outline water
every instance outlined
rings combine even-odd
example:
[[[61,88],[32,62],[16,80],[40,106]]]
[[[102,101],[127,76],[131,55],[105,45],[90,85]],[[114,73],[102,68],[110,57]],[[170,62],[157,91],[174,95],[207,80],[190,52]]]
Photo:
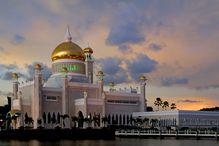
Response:
[[[0,141],[0,146],[217,146],[219,145],[219,141],[213,140],[188,140],[164,139],[163,140],[157,139],[130,139],[122,138],[118,138],[115,140],[69,140],[64,140],[53,142],[41,142],[36,140],[26,141],[17,141],[13,140],[9,141]]]

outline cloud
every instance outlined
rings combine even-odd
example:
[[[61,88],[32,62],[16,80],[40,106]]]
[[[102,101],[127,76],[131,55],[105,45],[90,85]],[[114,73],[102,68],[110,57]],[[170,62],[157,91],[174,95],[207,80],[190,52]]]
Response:
[[[145,41],[145,37],[141,30],[142,21],[145,19],[144,17],[138,9],[137,7],[130,3],[119,3],[118,6],[118,11],[116,11],[114,12],[112,17],[110,31],[107,37],[106,42],[106,43],[110,45],[115,45],[120,47],[117,48],[121,50],[119,51],[123,51],[123,47],[122,46],[126,44],[136,44]]]
[[[118,50],[122,51],[123,52],[131,51],[131,47],[130,49],[129,45],[125,44],[120,45],[118,46]]]
[[[28,65],[26,63],[25,68],[25,69],[20,68],[16,65],[12,64],[7,65],[3,64],[0,64],[0,73],[1,79],[6,80],[11,80],[12,78],[12,73],[15,72],[18,74],[19,78],[27,79],[28,80],[32,80],[34,75],[34,65],[37,63],[41,64],[43,69],[42,71],[42,75],[44,80],[47,80],[52,73],[51,69],[49,67],[42,63],[38,62],[33,62],[32,64]]]
[[[181,85],[188,84],[189,82],[188,78],[184,77],[172,77],[174,78],[167,77],[169,78],[165,78],[161,79],[161,84],[164,86]]]
[[[0,46],[0,53],[2,54],[0,54],[2,57],[6,55],[8,55],[8,51],[6,51],[6,49],[4,47]]]
[[[13,64],[7,64],[9,65],[4,64],[0,64],[0,73],[1,79],[6,80],[11,80],[12,78],[12,72],[16,72],[17,69],[18,71],[18,66]]]
[[[110,57],[108,58],[106,58],[97,60],[97,62],[100,66],[105,75],[104,78],[104,80],[106,84],[110,82],[111,81],[116,82],[114,83],[119,83],[126,82],[128,80],[128,76],[125,70],[121,67],[122,61],[122,60],[118,58],[114,58]]]
[[[199,103],[203,101],[195,100],[186,99],[184,100],[178,100],[177,102],[190,103]]]
[[[46,65],[40,62],[32,62],[34,63],[27,65],[26,63],[25,67],[27,70],[27,74],[26,72],[25,77],[29,80],[33,80],[34,74],[34,66],[36,63],[41,64],[42,68],[42,72],[41,70],[42,74],[42,76],[44,80],[46,80],[51,76],[52,72],[51,68],[50,68]]]
[[[134,59],[136,60],[128,61],[128,60],[126,61],[128,72],[130,72],[131,73],[132,79],[136,80],[141,74],[146,73],[150,73],[156,70],[156,66],[158,63],[158,62],[150,58],[146,55],[142,54],[137,54],[136,58]]]
[[[165,44],[152,43],[149,44],[149,49],[152,51],[159,51],[163,49],[164,45]]]
[[[101,67],[104,73],[111,75],[113,75],[119,71],[121,67],[119,65],[121,64],[121,60],[117,58],[116,58],[108,57],[110,58],[101,59],[97,61],[101,64]]]
[[[24,42],[25,41],[25,37],[19,34],[15,34],[12,40],[12,44],[20,44]]]

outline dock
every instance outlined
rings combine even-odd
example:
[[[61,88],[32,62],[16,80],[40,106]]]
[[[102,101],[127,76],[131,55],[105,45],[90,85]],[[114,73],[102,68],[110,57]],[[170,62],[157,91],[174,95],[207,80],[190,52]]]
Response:
[[[178,139],[182,138],[183,139],[191,138],[194,139],[214,139],[218,140],[218,131],[193,131],[189,130],[181,131],[176,131],[178,130],[171,131],[147,130],[138,130],[134,129],[136,130],[116,130],[115,132],[115,136],[118,137],[136,138],[159,138],[161,139],[171,137]]]

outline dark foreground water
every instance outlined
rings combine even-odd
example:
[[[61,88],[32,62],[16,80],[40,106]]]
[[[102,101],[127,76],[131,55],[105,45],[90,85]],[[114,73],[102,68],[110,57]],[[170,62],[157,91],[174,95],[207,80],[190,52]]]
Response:
[[[36,140],[26,141],[17,141],[13,140],[9,141],[0,141],[0,146],[217,146],[219,145],[219,141],[213,140],[187,140],[163,139],[164,140],[156,139],[132,139],[118,138],[115,140],[69,140],[64,140],[51,142],[45,142],[47,141],[41,142]]]

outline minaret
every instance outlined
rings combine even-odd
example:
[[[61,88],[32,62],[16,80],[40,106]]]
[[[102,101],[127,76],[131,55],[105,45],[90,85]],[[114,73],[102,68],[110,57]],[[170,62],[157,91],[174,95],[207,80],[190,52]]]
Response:
[[[14,99],[17,99],[18,97],[18,74],[17,73],[13,73],[12,75],[13,81],[13,95]]]
[[[68,107],[69,103],[67,93],[68,79],[68,69],[65,67],[63,67],[63,79],[62,94],[62,115],[68,114]]]
[[[34,121],[34,128],[37,128],[37,120],[41,118],[42,116],[42,90],[41,92],[42,88],[42,76],[41,71],[42,69],[40,64],[35,64],[34,69],[35,69],[34,80],[34,87],[32,99],[32,117]]]
[[[103,92],[104,79],[103,76],[104,78],[104,73],[102,71],[98,71],[97,75],[96,75],[98,79],[98,84],[100,87],[100,94],[99,92],[100,96],[101,96]]]
[[[147,103],[145,92],[146,91],[146,87],[144,86],[146,86],[146,82],[147,80],[145,76],[141,75],[139,79],[140,79],[140,105],[139,109],[140,107],[140,112],[145,112],[146,111]]]
[[[94,62],[92,57],[93,51],[90,47],[88,47],[84,49],[84,53],[86,58],[85,60],[85,64],[86,76],[88,79],[89,83],[93,83],[93,62]]]
[[[96,74],[98,81],[98,85],[100,89],[99,90],[99,97],[102,98],[103,98],[103,104],[102,111],[102,115],[105,116],[106,110],[106,104],[105,106],[106,103],[105,94],[103,90],[104,80],[104,73],[102,71],[98,71],[97,76]]]

